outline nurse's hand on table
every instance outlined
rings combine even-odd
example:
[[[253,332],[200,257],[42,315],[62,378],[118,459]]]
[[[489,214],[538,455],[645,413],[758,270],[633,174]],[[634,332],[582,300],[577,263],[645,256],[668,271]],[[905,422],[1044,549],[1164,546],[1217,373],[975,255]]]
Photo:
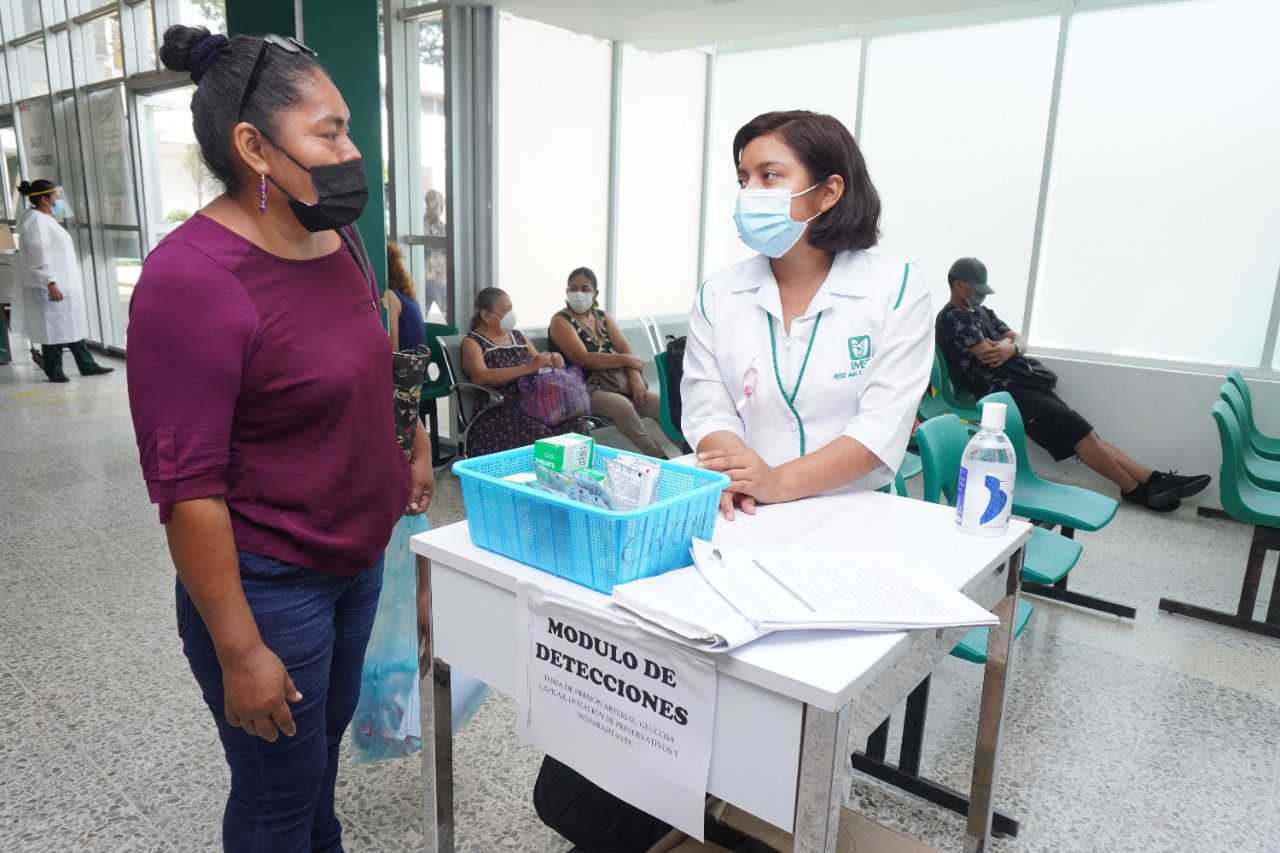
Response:
[[[735,508],[748,515],[754,515],[756,510],[756,502],[754,498],[745,494],[727,489],[721,494],[720,509],[725,519],[729,521],[735,520]]]
[[[426,512],[431,502],[435,487],[435,480],[429,453],[420,453],[410,462],[411,472],[411,489],[409,503],[404,512],[405,515],[416,515]]]
[[[698,455],[698,466],[709,470],[721,472],[729,476],[731,483],[721,499],[721,509],[727,519],[732,520],[735,505],[747,514],[754,514],[756,503],[773,503],[787,500],[782,479],[777,470],[765,462],[755,451],[745,447],[701,451]]]

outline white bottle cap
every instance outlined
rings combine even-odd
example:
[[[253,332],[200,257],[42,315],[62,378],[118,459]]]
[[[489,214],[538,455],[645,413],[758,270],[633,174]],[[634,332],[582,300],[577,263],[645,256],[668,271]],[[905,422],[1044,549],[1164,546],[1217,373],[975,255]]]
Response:
[[[981,421],[981,428],[986,429],[993,429],[1003,431],[1006,421],[1006,411],[1007,407],[1005,403],[988,402],[983,405]]]

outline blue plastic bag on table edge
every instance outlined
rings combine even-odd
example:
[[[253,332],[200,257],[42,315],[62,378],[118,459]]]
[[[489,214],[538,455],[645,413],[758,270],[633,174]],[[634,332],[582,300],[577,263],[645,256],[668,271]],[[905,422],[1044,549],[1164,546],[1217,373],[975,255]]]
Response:
[[[368,763],[412,754],[421,748],[421,721],[418,676],[417,589],[416,558],[410,548],[410,537],[431,529],[426,515],[404,516],[398,523],[385,553],[383,584],[373,627],[363,666],[360,696],[351,724],[352,754],[354,763]],[[451,670],[452,700],[452,727],[455,734],[474,716],[487,696],[488,686],[456,669]]]

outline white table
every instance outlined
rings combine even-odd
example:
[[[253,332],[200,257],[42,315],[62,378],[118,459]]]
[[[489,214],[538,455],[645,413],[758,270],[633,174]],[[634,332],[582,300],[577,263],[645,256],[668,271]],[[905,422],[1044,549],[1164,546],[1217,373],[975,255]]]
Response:
[[[776,633],[717,658],[717,702],[707,792],[794,834],[796,853],[830,853],[835,850],[838,812],[850,783],[849,736],[867,737],[956,644],[965,628],[877,634],[813,631]],[[954,530],[954,509],[879,493],[849,495],[849,511],[839,535],[821,543],[825,550],[843,543],[858,560],[899,567],[906,572],[957,588],[998,615],[1002,624],[991,630],[974,762],[966,851],[985,851],[991,832],[992,797],[1007,676],[1011,662],[1013,615],[1016,611],[1023,548],[1031,526],[1015,521],[1003,537],[973,537]],[[515,695],[516,586],[527,581],[593,608],[608,608],[608,597],[474,546],[465,521],[414,537],[412,550],[431,560],[433,653],[437,658],[431,692],[423,679],[424,708],[434,701],[435,749],[423,749],[428,823],[435,814],[437,851],[453,850],[452,752],[447,671],[454,665],[505,693]]]

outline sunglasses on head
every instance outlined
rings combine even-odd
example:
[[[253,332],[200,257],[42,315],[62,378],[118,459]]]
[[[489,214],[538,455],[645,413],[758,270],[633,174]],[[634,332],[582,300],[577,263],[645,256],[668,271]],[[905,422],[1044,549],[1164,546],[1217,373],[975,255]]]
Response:
[[[268,48],[273,46],[291,54],[300,54],[304,53],[315,57],[317,53],[292,36],[282,36],[275,34],[269,34],[263,37],[262,44],[257,56],[240,103],[236,122],[242,121],[246,107],[257,87],[262,74],[265,69],[269,53]]]

